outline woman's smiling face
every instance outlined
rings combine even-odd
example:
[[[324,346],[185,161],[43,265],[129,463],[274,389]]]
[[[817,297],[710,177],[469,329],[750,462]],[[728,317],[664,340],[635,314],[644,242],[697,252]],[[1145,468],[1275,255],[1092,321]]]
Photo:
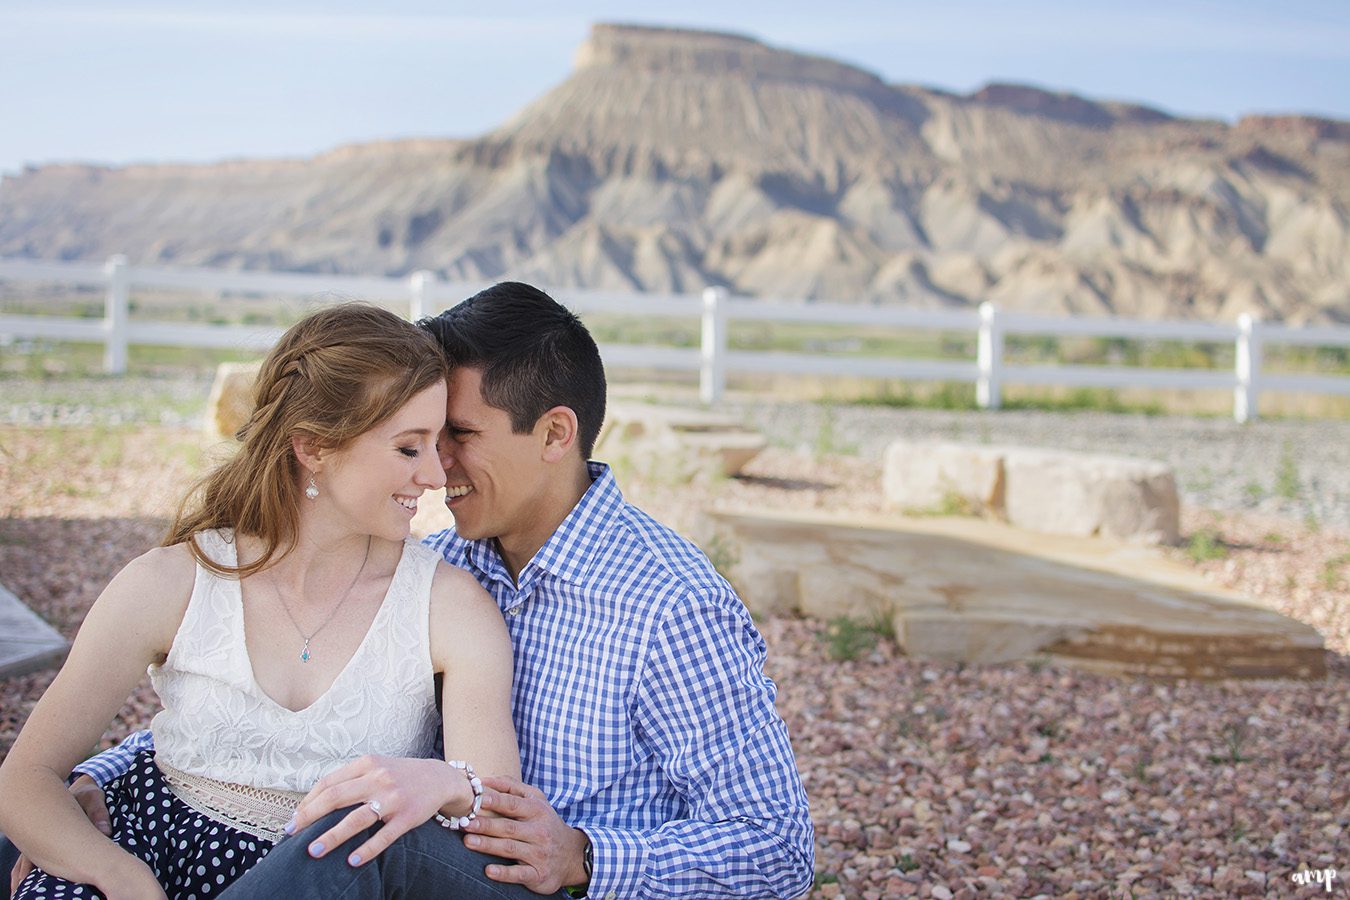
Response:
[[[441,381],[416,394],[401,408],[378,425],[357,437],[350,445],[329,455],[329,462],[318,475],[319,501],[330,507],[326,512],[343,517],[358,531],[398,541],[406,538],[422,492],[441,487],[446,481],[437,456],[436,440],[444,422],[446,387]]]

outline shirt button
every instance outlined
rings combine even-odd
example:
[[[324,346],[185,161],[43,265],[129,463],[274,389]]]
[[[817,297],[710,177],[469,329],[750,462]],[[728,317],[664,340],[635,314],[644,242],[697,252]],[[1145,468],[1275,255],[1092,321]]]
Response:
[[[521,610],[521,605],[516,605],[507,610],[507,614],[511,616],[517,616]]]
[[[617,900],[617,894],[615,891],[611,891],[606,894],[606,900]]]

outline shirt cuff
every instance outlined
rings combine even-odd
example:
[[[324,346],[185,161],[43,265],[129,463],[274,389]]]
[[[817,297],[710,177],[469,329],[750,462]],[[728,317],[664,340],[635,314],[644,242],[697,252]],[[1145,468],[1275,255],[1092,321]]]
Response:
[[[577,826],[589,837],[593,852],[593,869],[587,892],[588,900],[614,900],[641,896],[640,888],[645,879],[649,850],[647,843],[640,833],[587,824]]]
[[[70,783],[80,775],[88,775],[103,789],[108,783],[129,771],[140,751],[154,749],[152,733],[146,729],[135,733],[125,739],[118,745],[97,755],[74,767],[66,783]]]

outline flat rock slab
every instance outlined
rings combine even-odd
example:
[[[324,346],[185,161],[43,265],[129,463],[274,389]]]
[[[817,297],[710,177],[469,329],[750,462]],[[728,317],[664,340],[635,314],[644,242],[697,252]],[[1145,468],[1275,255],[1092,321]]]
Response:
[[[764,436],[733,417],[700,409],[636,403],[616,403],[610,405],[593,455],[649,475],[657,475],[669,480],[682,480],[699,473],[709,473],[727,476],[734,476],[767,445]]]
[[[718,510],[710,513],[715,528],[730,542],[735,561],[730,574],[750,609],[764,613],[798,612],[825,621],[842,615],[861,621],[888,621],[904,651],[915,658],[982,663],[1006,662],[1043,654],[1072,665],[1103,672],[1177,678],[1283,677],[1316,678],[1325,675],[1322,637],[1313,628],[1205,580],[1151,548],[1090,538],[1027,533],[1000,523],[971,518],[925,518]]]
[[[0,585],[0,679],[21,674],[61,663],[69,646],[62,636],[7,589]]]

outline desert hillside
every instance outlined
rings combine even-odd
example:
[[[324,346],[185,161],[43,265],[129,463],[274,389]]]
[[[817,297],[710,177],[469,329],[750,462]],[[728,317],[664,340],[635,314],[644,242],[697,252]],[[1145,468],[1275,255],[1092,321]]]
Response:
[[[743,36],[599,24],[578,51],[572,75],[485,136],[466,141],[397,141],[340,148],[312,159],[123,167],[45,166],[0,181],[0,256],[95,260],[120,251],[136,262],[235,268],[397,274],[428,268],[453,281],[519,277],[550,285],[670,292],[718,284],[748,295],[923,306],[966,306],[990,299],[1007,308],[1046,312],[1231,319],[1243,310],[1293,322],[1350,321],[1350,123],[1291,116],[1247,117],[1236,124],[1182,119],[1141,106],[994,83],[967,97],[884,80],[844,63],[777,49]]]

